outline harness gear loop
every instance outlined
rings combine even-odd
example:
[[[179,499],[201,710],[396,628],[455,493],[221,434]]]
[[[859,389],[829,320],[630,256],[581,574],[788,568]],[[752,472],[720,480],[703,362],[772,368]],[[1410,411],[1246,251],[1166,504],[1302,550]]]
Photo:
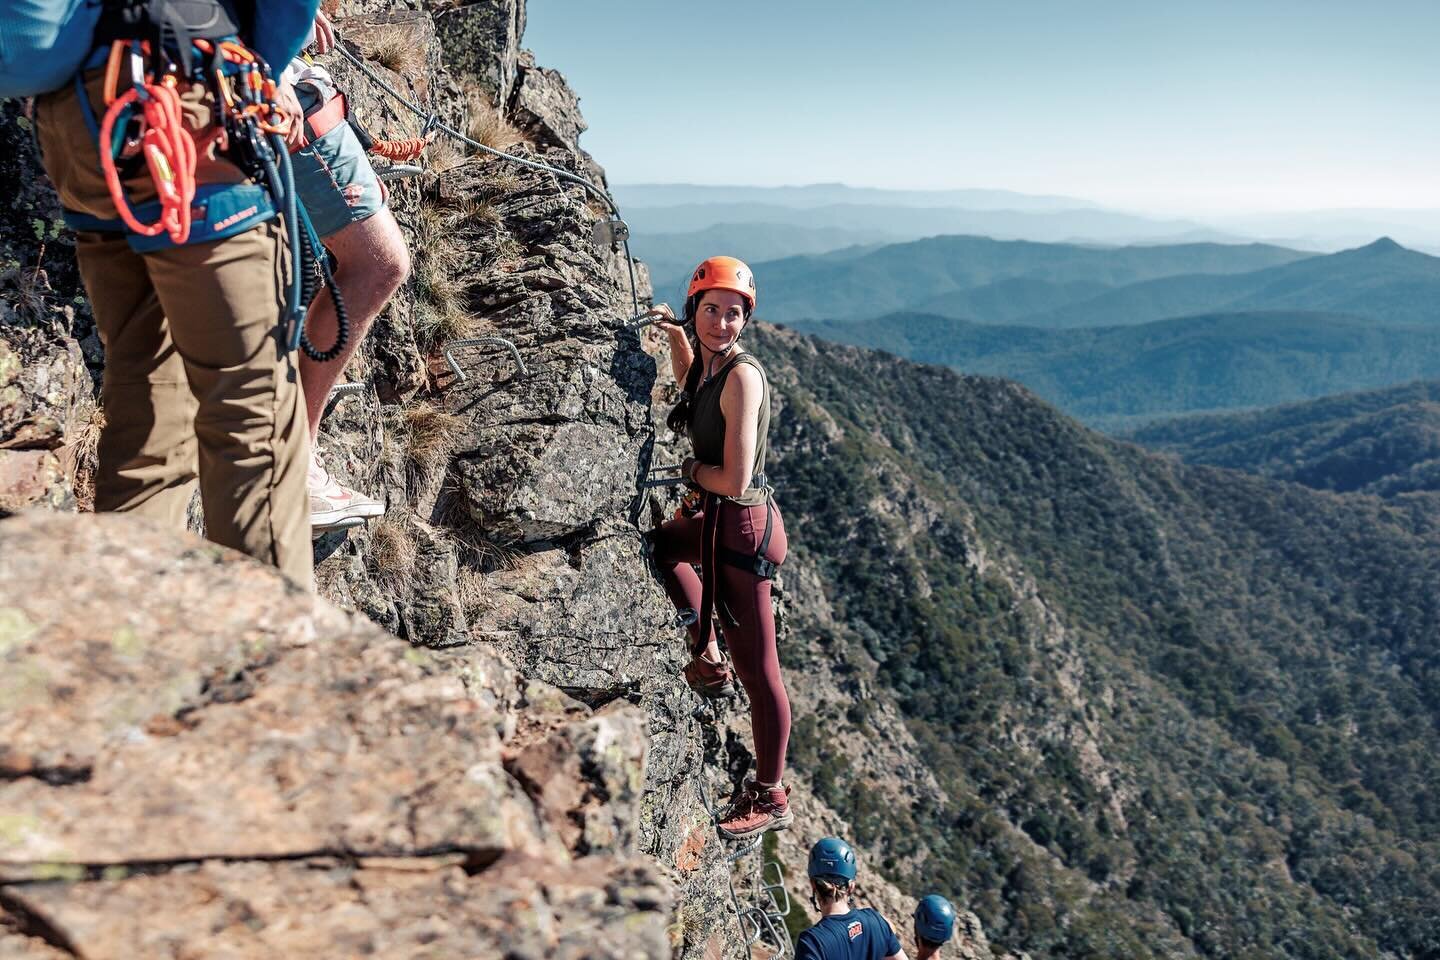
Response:
[[[116,97],[114,88],[122,55],[130,54],[135,67],[138,47],[133,41],[115,41],[106,68],[105,84],[107,108],[100,130],[100,162],[111,198],[124,224],[135,233],[149,238],[165,232],[174,244],[183,245],[189,241],[196,188],[196,143],[184,126],[183,108],[174,75],[169,73],[158,83],[149,81],[143,74],[135,78],[135,85]],[[144,125],[140,146],[160,203],[160,214],[155,222],[146,224],[139,219],[125,194],[113,147],[116,124],[123,115],[127,121],[137,101],[142,105]]]

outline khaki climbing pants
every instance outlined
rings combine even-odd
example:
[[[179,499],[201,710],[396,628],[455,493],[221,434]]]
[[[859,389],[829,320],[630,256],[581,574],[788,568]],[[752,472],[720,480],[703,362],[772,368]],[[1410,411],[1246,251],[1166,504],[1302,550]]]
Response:
[[[106,355],[101,394],[106,420],[100,439],[95,503],[96,511],[131,511],[184,530],[188,506],[198,477],[208,538],[276,566],[305,589],[314,589],[306,478],[310,442],[296,358],[287,351],[279,321],[283,306],[283,231],[273,221],[232,238],[138,255],[121,234],[82,231],[77,237],[77,259]],[[38,98],[34,117],[44,164],[66,209],[106,219],[117,217],[74,86]],[[211,149],[205,150],[196,166],[198,183],[237,182],[244,175]],[[209,97],[201,88],[184,92],[186,124],[201,137],[210,129]],[[134,205],[154,199],[155,191],[144,168],[126,186]],[[97,116],[103,116],[98,71],[86,85]]]

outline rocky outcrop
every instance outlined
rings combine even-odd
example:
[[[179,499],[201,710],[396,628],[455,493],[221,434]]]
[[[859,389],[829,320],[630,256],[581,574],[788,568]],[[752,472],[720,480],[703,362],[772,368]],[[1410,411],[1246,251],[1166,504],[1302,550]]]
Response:
[[[525,0],[491,0],[487,2],[462,3],[436,17],[436,32],[446,52],[446,59],[452,70],[466,76],[487,90],[491,102],[496,105],[509,104],[516,82],[526,18]]]
[[[0,516],[37,505],[66,510],[74,507],[73,471],[82,454],[80,445],[94,441],[92,383],[77,344],[72,340],[14,324],[0,326]]]
[[[535,66],[533,59],[527,57],[521,64],[519,79],[514,91],[511,110],[521,127],[530,131],[542,142],[562,147],[573,152],[579,152],[579,137],[588,127],[579,111],[579,101],[559,71]]]
[[[364,621],[293,590],[273,571],[195,538],[180,539],[127,517],[79,518],[33,512],[0,525],[0,907],[8,920],[0,949],[38,940],[71,955],[94,958],[181,955],[324,957],[360,955],[663,957],[674,891],[648,858],[637,855],[639,804],[649,747],[642,711],[620,703],[597,713],[537,681],[526,681],[482,644],[456,653],[419,651]],[[62,603],[50,587],[63,580],[69,589]]]

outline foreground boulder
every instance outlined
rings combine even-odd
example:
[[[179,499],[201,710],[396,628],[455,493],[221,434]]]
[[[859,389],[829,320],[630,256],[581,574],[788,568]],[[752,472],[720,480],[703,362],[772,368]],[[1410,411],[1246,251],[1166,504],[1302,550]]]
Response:
[[[275,572],[203,540],[174,537],[134,518],[36,513],[0,522],[0,956],[149,957],[153,956],[298,957],[373,956],[663,957],[673,894],[650,860],[634,854],[636,800],[597,810],[596,796],[615,797],[644,783],[647,743],[640,711],[622,702],[598,714],[550,687],[520,682],[507,663],[482,649],[424,652],[293,588]],[[579,758],[566,763],[557,745]]]

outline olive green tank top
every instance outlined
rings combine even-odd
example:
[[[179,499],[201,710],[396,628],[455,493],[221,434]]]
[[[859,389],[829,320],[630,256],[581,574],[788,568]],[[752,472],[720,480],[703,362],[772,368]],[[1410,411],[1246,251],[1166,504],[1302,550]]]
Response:
[[[726,425],[721,403],[724,384],[730,373],[738,364],[746,363],[754,367],[761,375],[763,388],[757,423],[755,460],[751,470],[752,481],[741,496],[727,499],[744,506],[762,505],[769,500],[772,490],[764,476],[768,444],[768,430],[770,415],[770,394],[768,380],[762,367],[752,355],[743,352],[723,365],[714,376],[699,387],[692,401],[688,433],[696,460],[712,465],[723,465]]]

